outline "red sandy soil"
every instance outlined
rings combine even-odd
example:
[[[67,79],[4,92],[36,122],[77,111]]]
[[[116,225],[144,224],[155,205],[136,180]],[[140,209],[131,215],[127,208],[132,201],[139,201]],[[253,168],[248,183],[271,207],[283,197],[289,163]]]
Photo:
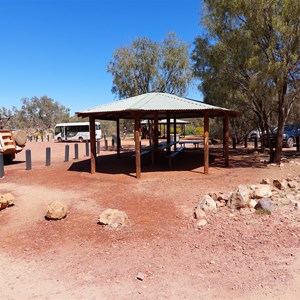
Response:
[[[231,168],[225,168],[220,152],[216,150],[216,159],[209,169],[210,175],[204,175],[199,152],[192,149],[174,160],[170,169],[162,157],[154,167],[146,156],[142,158],[142,179],[136,180],[135,175],[135,160],[128,151],[134,147],[131,139],[122,140],[124,153],[118,159],[114,151],[101,151],[97,165],[97,172],[93,175],[88,172],[89,161],[85,155],[85,144],[79,144],[79,159],[74,161],[74,144],[70,144],[70,161],[64,163],[64,151],[66,144],[47,142],[31,142],[25,147],[32,150],[32,171],[25,170],[25,151],[18,154],[14,163],[5,167],[5,177],[0,180],[0,194],[11,192],[15,197],[15,205],[0,211],[0,225],[1,241],[0,248],[1,280],[0,299],[244,299],[300,299],[300,212],[290,205],[276,206],[273,215],[245,214],[222,207],[210,215],[205,226],[198,228],[193,217],[193,210],[202,195],[212,191],[230,193],[238,184],[258,184],[263,178],[276,179],[299,177],[300,173],[299,165],[287,161],[300,162],[300,158],[292,157],[293,151],[288,152],[288,158],[282,167],[268,165],[259,161],[266,159],[266,155],[255,154],[253,150],[240,149],[231,152]],[[98,224],[98,216],[106,207],[125,211],[130,219],[127,227],[115,230],[106,228]],[[68,205],[68,216],[59,221],[48,221],[44,218],[48,204],[59,199]],[[45,147],[51,147],[51,166],[45,166]]]

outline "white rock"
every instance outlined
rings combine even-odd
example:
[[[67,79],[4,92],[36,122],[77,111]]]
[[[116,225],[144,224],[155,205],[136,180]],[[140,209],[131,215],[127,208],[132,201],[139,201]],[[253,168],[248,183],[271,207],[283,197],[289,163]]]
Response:
[[[200,208],[204,211],[207,212],[216,210],[217,208],[216,202],[208,195],[204,195],[200,200],[198,206],[196,206]]]

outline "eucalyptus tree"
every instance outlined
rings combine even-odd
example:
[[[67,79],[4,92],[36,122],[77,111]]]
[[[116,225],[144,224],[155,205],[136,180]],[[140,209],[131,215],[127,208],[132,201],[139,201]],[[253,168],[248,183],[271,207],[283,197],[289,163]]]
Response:
[[[21,100],[22,102],[22,106],[21,110],[22,118],[26,120],[26,128],[33,128],[37,130],[42,131],[53,128],[57,122],[67,122],[70,117],[70,110],[56,101],[46,96],[39,97],[25,98]]]
[[[113,75],[113,83],[112,92],[121,99],[149,92],[165,92],[181,96],[185,94],[192,79],[192,74],[189,61],[188,46],[173,33],[169,33],[161,44],[154,42],[147,38],[143,38],[139,37],[135,40],[127,47],[118,48],[113,54],[113,58],[109,63],[107,68],[109,73]]]
[[[279,162],[282,154],[282,135],[284,125],[294,104],[299,102],[300,34],[300,1],[293,0],[204,0],[204,13],[201,21],[207,29],[208,34],[204,37],[197,37],[195,41],[195,48],[192,55],[195,74],[202,79],[201,88],[207,100],[213,103],[222,99],[226,99],[228,105],[233,105],[239,108],[242,113],[254,116],[263,131],[269,133],[272,125],[278,126],[278,131],[275,152],[270,144],[271,154],[271,161]]]

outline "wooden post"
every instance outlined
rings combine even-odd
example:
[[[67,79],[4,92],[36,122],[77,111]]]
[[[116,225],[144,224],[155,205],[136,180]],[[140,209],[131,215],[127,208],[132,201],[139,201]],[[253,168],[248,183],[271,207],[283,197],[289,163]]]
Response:
[[[117,146],[117,157],[120,157],[120,146],[121,148],[120,141],[120,123],[118,118],[116,123],[117,131],[117,142],[116,140]]]
[[[89,118],[90,136],[90,141],[91,159],[91,171],[90,169],[91,173],[92,174],[96,172],[96,147],[95,130],[95,118],[94,116],[90,116]]]
[[[138,180],[141,176],[141,166],[140,149],[140,135],[139,130],[140,124],[140,117],[138,113],[136,113],[135,116],[135,135],[134,133],[135,139],[135,148],[136,166],[136,178],[138,178]]]
[[[225,167],[229,167],[229,118],[228,114],[225,114],[223,121],[224,139],[223,148],[224,146],[223,152],[224,150],[225,166]]]
[[[170,141],[170,112],[167,112],[167,142],[169,145]],[[170,147],[168,147],[167,150],[167,154],[171,153],[170,152]]]
[[[209,166],[209,118],[208,114],[205,114],[204,117],[204,174],[208,174]]]
[[[153,135],[154,139],[153,140],[153,146],[151,154],[152,165],[156,164],[155,163],[155,152],[158,147],[158,117],[158,113],[157,110],[154,114],[154,131]]]
[[[174,121],[174,142],[176,142],[177,126],[176,122],[176,118],[175,115],[173,119]],[[176,150],[177,146],[176,148],[176,143],[174,144],[174,148],[175,152]]]

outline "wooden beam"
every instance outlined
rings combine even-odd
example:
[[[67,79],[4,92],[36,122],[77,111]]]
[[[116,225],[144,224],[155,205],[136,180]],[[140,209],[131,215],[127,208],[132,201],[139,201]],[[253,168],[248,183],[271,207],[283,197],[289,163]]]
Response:
[[[208,174],[209,168],[209,118],[208,114],[205,114],[204,117],[204,174]]]
[[[141,165],[140,148],[140,131],[139,133],[140,125],[140,116],[137,112],[135,115],[135,130],[134,134],[135,140],[135,149],[136,167],[136,178],[140,178],[141,176]]]
[[[223,124],[224,140],[223,147],[225,162],[225,167],[229,167],[229,115],[227,114],[226,113],[223,120]]]
[[[91,166],[90,164],[91,169],[90,170],[92,174],[96,172],[96,148],[95,131],[95,118],[94,116],[90,116],[89,119],[90,138],[90,140],[91,160],[90,158]]]

